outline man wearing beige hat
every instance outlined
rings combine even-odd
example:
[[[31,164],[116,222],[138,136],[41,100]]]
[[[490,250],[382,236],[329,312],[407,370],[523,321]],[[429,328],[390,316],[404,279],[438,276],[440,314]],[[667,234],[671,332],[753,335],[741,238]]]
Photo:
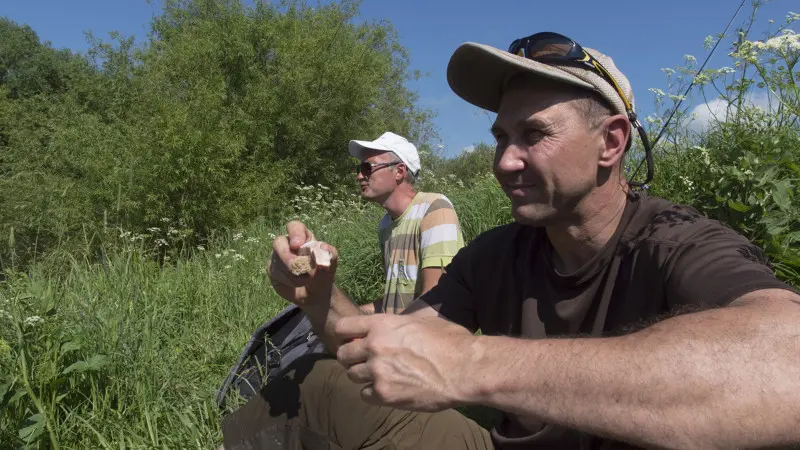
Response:
[[[298,248],[283,237],[273,241],[275,263],[269,273],[274,285],[288,288],[286,298],[305,309],[337,359],[316,357],[297,361],[291,372],[242,409],[250,423],[225,429],[227,449],[273,443],[275,448],[389,448],[486,449],[663,447],[668,448],[772,448],[800,443],[800,338],[800,294],[775,278],[761,251],[744,237],[689,208],[641,193],[621,168],[624,155],[638,133],[649,154],[647,139],[637,120],[630,84],[611,58],[555,33],[538,33],[516,41],[505,51],[470,42],[459,47],[450,59],[447,78],[454,92],[470,103],[498,113],[492,131],[497,142],[493,171],[512,203],[515,222],[483,233],[456,255],[438,284],[399,315],[363,315],[334,285],[336,249],[331,266],[299,279],[285,273]],[[452,408],[472,404],[487,405],[501,412],[491,430],[485,430]],[[287,224],[289,235],[302,241],[311,235],[302,223]]]

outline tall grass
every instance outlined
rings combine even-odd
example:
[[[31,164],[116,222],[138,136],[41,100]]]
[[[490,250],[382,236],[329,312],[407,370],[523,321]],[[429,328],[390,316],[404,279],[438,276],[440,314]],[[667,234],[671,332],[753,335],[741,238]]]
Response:
[[[288,305],[270,287],[263,269],[274,235],[283,232],[281,224],[269,225],[261,222],[244,230],[217,237],[202,247],[165,261],[138,241],[136,245],[120,245],[118,237],[112,235],[101,265],[73,259],[67,272],[57,277],[44,262],[35,266],[26,274],[13,274],[0,285],[0,407],[0,448],[184,448],[215,448],[221,441],[220,420],[222,413],[214,403],[214,394],[254,329]],[[294,201],[298,218],[306,221],[318,237],[340,248],[341,258],[338,282],[359,304],[377,299],[383,289],[376,226],[384,211],[380,207],[355,200],[330,198],[329,190],[315,186],[299,188]],[[437,188],[453,199],[465,221],[466,234],[472,236],[509,218],[507,204],[501,191],[485,177],[480,191],[469,190],[446,178],[427,180],[421,187]]]

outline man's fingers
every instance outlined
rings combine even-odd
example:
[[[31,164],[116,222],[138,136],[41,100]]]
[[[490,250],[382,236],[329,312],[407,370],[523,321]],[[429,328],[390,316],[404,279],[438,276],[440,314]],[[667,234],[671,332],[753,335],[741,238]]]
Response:
[[[384,318],[383,315],[359,315],[355,316],[350,316],[342,318],[337,322],[334,331],[337,338],[347,341],[357,338],[362,338],[367,335],[369,331],[376,323]]]
[[[343,366],[348,367],[365,362],[369,358],[364,339],[358,339],[348,343],[340,345],[336,355],[338,360]]]
[[[306,225],[299,221],[291,221],[286,226],[288,241],[290,248],[295,251],[307,242],[314,239],[314,235],[306,226]]]
[[[294,255],[291,250],[287,236],[279,236],[273,240],[273,256],[278,258],[286,267],[288,267]]]
[[[368,364],[364,363],[360,363],[348,368],[346,372],[348,377],[352,382],[360,384],[363,383],[370,383],[374,381],[374,378]]]

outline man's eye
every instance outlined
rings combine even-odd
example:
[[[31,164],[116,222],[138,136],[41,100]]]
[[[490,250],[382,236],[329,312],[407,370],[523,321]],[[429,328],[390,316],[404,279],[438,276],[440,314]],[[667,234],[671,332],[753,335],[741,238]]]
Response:
[[[527,130],[525,134],[525,138],[528,143],[533,143],[537,142],[542,139],[543,135],[542,131],[536,130]]]

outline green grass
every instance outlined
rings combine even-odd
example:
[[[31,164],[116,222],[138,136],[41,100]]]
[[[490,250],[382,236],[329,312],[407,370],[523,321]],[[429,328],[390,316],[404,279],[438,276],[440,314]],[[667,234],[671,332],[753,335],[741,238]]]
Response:
[[[283,232],[280,225],[270,226],[259,222],[242,232],[219,237],[204,249],[161,266],[134,247],[109,246],[102,264],[70,259],[70,254],[52,260],[71,261],[69,270],[60,273],[43,262],[24,274],[13,274],[0,287],[0,448],[22,448],[27,436],[32,448],[163,448],[216,448],[221,441],[220,416],[213,400],[217,389],[254,329],[288,305],[274,293],[263,271],[270,249],[271,235]],[[323,201],[303,206],[310,214],[305,218],[318,237],[335,245],[342,254],[338,282],[359,304],[376,299],[382,290],[382,278],[375,229],[383,211],[374,205],[332,207]],[[499,189],[489,186],[476,194],[447,184],[440,184],[471,223],[467,227],[469,236],[508,219],[507,210],[498,201]],[[467,409],[466,414],[485,422],[483,410]]]

